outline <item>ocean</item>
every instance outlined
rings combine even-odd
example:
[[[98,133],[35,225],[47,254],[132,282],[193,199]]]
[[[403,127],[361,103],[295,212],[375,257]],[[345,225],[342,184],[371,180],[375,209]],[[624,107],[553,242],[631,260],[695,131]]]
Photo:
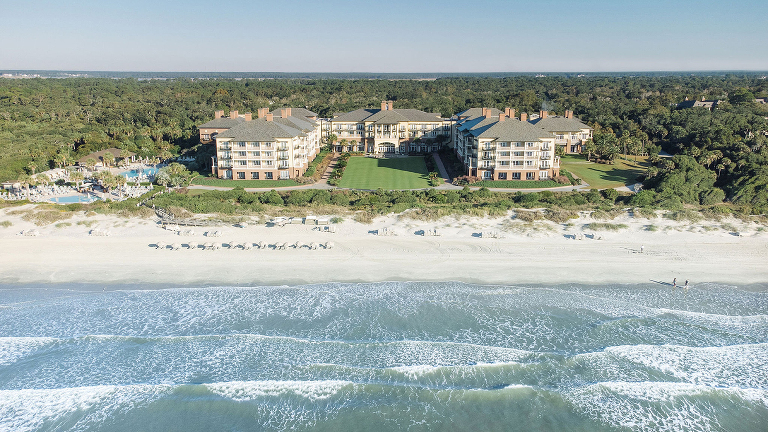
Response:
[[[0,285],[0,431],[256,431],[287,430],[338,431],[453,430],[504,431],[768,431],[768,289],[700,283],[686,290],[659,283],[632,285],[487,286],[458,283],[385,282],[356,284],[338,283],[299,286],[166,288],[133,286],[57,285],[35,286]]]

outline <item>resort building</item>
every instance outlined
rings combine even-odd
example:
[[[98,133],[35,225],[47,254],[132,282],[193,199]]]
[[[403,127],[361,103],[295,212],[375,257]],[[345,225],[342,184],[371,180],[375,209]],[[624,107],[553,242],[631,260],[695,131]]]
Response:
[[[438,150],[443,143],[448,143],[450,139],[451,120],[442,118],[439,114],[429,113],[415,109],[394,109],[394,101],[381,101],[381,109],[361,109],[336,115],[326,121],[323,129],[325,136],[336,135],[335,150],[339,152],[350,151],[378,154],[405,154],[411,152],[428,152]]]
[[[698,107],[705,108],[711,111],[717,108],[720,101],[718,100],[707,100],[703,97],[699,100],[690,100],[686,97],[684,101],[677,104],[677,108],[681,109],[696,108]]]
[[[270,112],[265,108],[258,110],[258,119],[252,119],[250,113],[240,117],[236,111],[231,112],[229,118],[223,118],[223,113],[217,111],[217,118],[199,127],[203,141],[203,130],[211,131],[208,135],[209,141],[214,142],[216,146],[216,155],[213,162],[213,174],[222,179],[288,179],[300,177],[306,170],[309,163],[320,150],[320,124],[310,117],[315,114],[307,110],[299,108],[294,116],[294,108],[283,108]]]
[[[458,114],[454,134],[454,148],[459,159],[464,163],[468,175],[475,176],[485,180],[544,180],[552,178],[559,174],[559,158],[555,154],[555,135],[527,121],[527,114],[521,114],[521,119],[515,118],[515,111],[508,107],[504,112],[491,108],[474,108]]]
[[[551,133],[555,136],[555,144],[563,148],[565,153],[581,153],[583,144],[592,137],[593,129],[583,123],[578,119],[573,117],[573,112],[567,109],[564,116],[555,116],[551,115],[546,111],[540,111],[538,118],[528,121],[531,123]]]

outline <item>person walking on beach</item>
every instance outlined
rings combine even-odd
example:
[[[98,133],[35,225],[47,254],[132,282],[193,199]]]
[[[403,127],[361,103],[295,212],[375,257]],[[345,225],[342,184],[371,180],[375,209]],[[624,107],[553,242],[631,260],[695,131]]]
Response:
[[[676,278],[673,278],[673,282],[672,285],[674,289],[676,286]]]
[[[641,245],[640,249],[640,253],[643,253],[644,251],[644,245]]]
[[[687,280],[686,279],[684,288],[687,289],[689,288],[689,281]]]

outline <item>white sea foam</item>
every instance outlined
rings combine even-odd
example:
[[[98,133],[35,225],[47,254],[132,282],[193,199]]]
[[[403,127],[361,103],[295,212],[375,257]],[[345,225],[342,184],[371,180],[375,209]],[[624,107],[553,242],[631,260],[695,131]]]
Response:
[[[44,346],[55,342],[57,339],[44,337],[0,337],[0,365],[9,365],[29,354]]]
[[[669,345],[658,346],[646,345],[609,347],[605,352],[663,372],[690,383],[722,387],[762,388],[768,390],[768,376],[765,372],[768,368],[768,344],[737,345],[718,347],[692,347]]]
[[[46,422],[54,423],[59,422],[71,415],[68,423],[73,424],[68,430],[84,429],[111,416],[117,411],[133,409],[137,403],[146,403],[159,397],[170,390],[170,386],[131,385],[129,386],[98,386],[56,389],[0,390],[0,430],[19,432],[37,430]]]
[[[658,382],[604,382],[575,389],[564,394],[579,410],[592,417],[613,426],[624,427],[637,431],[705,431],[720,430],[716,414],[722,407],[713,405],[707,398],[696,400],[700,396],[720,396],[724,394],[731,397],[739,398],[747,402],[758,403],[768,407],[768,391],[759,389],[720,388],[684,383]]]
[[[333,396],[346,387],[355,385],[351,381],[332,380],[310,381],[283,381],[268,380],[264,381],[240,381],[219,383],[203,384],[210,391],[223,397],[238,401],[247,401],[265,397],[284,396],[290,394],[313,400],[326,399]]]

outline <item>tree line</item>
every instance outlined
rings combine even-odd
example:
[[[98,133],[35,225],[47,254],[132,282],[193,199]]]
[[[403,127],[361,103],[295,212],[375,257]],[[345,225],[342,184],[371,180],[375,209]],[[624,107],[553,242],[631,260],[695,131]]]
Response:
[[[140,157],[164,159],[182,153],[198,155],[190,169],[204,168],[210,161],[210,146],[199,147],[197,125],[210,120],[215,109],[257,112],[258,107],[305,107],[325,117],[363,107],[377,107],[381,100],[395,100],[395,108],[416,108],[448,117],[471,107],[513,107],[519,112],[536,112],[543,109],[559,115],[568,109],[595,129],[595,139],[585,147],[585,156],[609,162],[619,154],[651,154],[654,162],[646,174],[646,188],[656,192],[659,205],[680,186],[680,178],[707,178],[699,184],[706,192],[697,196],[699,204],[721,198],[752,207],[755,212],[765,212],[768,201],[768,152],[766,146],[767,108],[753,100],[768,95],[768,82],[759,75],[728,75],[720,76],[656,76],[622,77],[600,76],[572,77],[563,76],[543,77],[518,76],[501,78],[451,77],[427,81],[350,79],[208,80],[177,79],[151,80],[93,78],[0,80],[0,180],[14,180],[20,175],[70,163],[92,152],[112,147],[135,153]],[[713,112],[703,108],[676,109],[677,102],[705,97],[722,101]],[[681,203],[694,202],[693,194],[679,194]],[[678,158],[657,157],[662,150]]]

